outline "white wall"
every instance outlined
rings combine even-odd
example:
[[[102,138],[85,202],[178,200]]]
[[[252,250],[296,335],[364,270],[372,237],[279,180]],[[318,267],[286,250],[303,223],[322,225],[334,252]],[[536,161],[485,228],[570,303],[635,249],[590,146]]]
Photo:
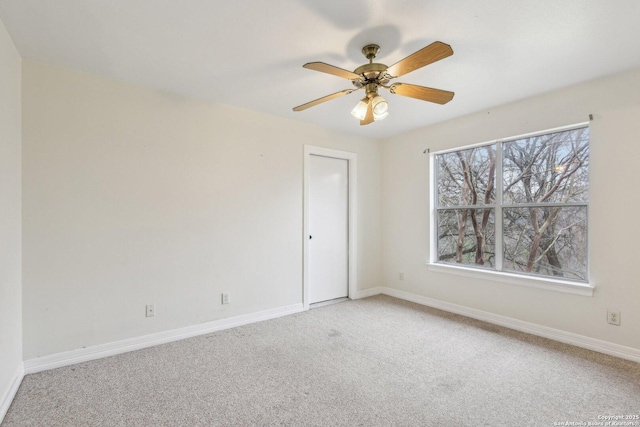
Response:
[[[2,22],[0,20],[0,423],[4,415],[3,410],[13,383],[22,365],[22,325],[21,248],[21,60]]]
[[[24,355],[27,359],[302,302],[303,144],[310,144],[358,153],[359,289],[381,285],[381,143],[259,113],[173,95],[25,60],[23,64],[23,169]],[[156,303],[156,317],[145,319],[145,304]],[[221,305],[220,293],[230,292],[231,305]]]
[[[586,83],[438,124],[385,141],[383,152],[383,253],[385,286],[440,300],[582,335],[634,348],[640,350],[640,289],[638,277],[640,230],[638,226],[639,194],[640,131],[637,124],[640,113],[640,68],[626,73]],[[589,113],[595,115],[591,127],[590,166],[590,277],[596,288],[592,298],[483,280],[475,280],[445,273],[429,271],[425,263],[429,260],[429,170],[428,155],[421,154],[426,147],[436,151],[587,121]],[[613,326],[606,323],[606,309],[621,310],[621,326]],[[400,271],[405,273],[404,282],[397,279]]]
[[[594,81],[421,129],[383,142],[350,136],[272,116],[186,98],[29,61],[23,61],[23,217],[24,359],[32,358],[301,302],[302,276],[302,186],[303,144],[311,144],[358,153],[359,289],[386,286],[445,301],[640,349],[640,313],[633,304],[640,299],[635,263],[640,232],[633,226],[640,203],[634,196],[638,181],[635,163],[640,154],[635,121],[640,113],[640,69]],[[592,283],[597,287],[592,298],[481,280],[471,280],[428,270],[425,264],[429,257],[429,179],[427,147],[434,151],[585,121],[592,113],[590,234]],[[621,327],[606,324],[606,309],[622,310]],[[144,318],[144,305],[156,303],[157,316]],[[221,306],[219,293],[230,291],[232,304]],[[404,282],[398,280],[398,271],[405,272]]]

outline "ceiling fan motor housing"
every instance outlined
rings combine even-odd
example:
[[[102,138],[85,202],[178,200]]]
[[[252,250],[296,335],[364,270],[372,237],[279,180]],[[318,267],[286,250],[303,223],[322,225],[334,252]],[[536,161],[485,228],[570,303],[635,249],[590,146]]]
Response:
[[[366,80],[369,81],[378,80],[381,75],[388,67],[387,65],[379,63],[369,63],[371,64],[366,64],[359,67],[354,70],[354,74],[363,75]]]
[[[388,66],[384,64],[372,62],[381,48],[376,44],[370,44],[362,47],[362,53],[370,62],[355,69],[353,73],[363,76],[365,81],[363,82],[356,80],[352,81],[354,85],[359,88],[374,82],[378,84],[386,84],[389,80],[384,73],[387,70]]]

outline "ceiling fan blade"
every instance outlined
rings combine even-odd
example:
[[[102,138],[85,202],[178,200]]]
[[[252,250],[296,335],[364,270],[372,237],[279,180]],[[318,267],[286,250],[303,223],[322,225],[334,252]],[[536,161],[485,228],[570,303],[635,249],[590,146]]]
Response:
[[[453,54],[453,51],[450,45],[437,41],[436,41],[392,65],[386,71],[391,77],[398,77],[425,66],[445,58]]]
[[[342,96],[349,94],[358,89],[348,89],[328,95],[309,102],[293,108],[293,111],[301,111],[314,106],[333,99]]]
[[[303,65],[303,67],[309,69],[330,74],[351,80],[360,80],[363,78],[361,76],[350,71],[328,64],[321,62],[311,62]]]
[[[391,93],[403,96],[410,97],[417,99],[440,104],[445,104],[453,99],[454,95],[454,92],[414,85],[401,83],[395,83],[389,87]]]
[[[371,98],[368,102],[367,106],[367,110],[364,119],[360,121],[360,125],[367,125],[373,122],[374,120],[372,103]]]

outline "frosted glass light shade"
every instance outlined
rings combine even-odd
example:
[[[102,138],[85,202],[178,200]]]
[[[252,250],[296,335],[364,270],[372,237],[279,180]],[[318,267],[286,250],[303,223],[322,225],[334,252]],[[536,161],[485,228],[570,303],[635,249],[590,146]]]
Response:
[[[379,120],[383,119],[388,116],[388,105],[387,101],[383,98],[377,94],[372,100],[372,107],[374,118],[374,120]]]
[[[387,117],[389,113],[387,112],[389,111],[386,111],[382,114],[374,114],[374,120],[376,121],[381,120]]]
[[[366,115],[367,108],[368,102],[367,104],[368,99],[364,98],[357,104],[351,112],[352,115],[356,118],[363,121]]]

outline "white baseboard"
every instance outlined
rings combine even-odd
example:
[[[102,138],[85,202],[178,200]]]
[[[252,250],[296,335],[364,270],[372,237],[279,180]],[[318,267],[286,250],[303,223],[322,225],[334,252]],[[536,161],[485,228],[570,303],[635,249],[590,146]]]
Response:
[[[226,329],[289,315],[303,311],[303,303],[293,305],[209,322],[205,323],[128,339],[123,340],[41,357],[28,360],[24,362],[24,373],[29,374],[111,356],[140,349],[202,335]]]
[[[25,374],[24,369],[23,363],[20,364],[14,375],[10,385],[2,397],[0,401],[0,424],[2,424],[4,418],[16,394]]]
[[[543,337],[568,344],[640,363],[640,350],[633,348],[564,331],[504,316],[455,304],[387,287],[373,288],[380,291],[379,293],[438,309],[491,323],[534,335]]]
[[[350,295],[351,300],[352,299],[359,299],[381,294],[385,288],[379,287],[373,287],[375,288],[370,288],[362,290],[358,290],[355,295]]]
[[[24,375],[115,355],[157,345],[206,334],[239,326],[271,319],[304,311],[303,303],[205,323],[177,329],[61,353],[28,360],[20,368],[10,389],[0,403],[0,415],[4,416],[20,384]],[[524,321],[415,294],[387,287],[377,287],[357,291],[356,295],[350,296],[353,300],[383,294],[476,319],[576,346],[640,363],[640,350]]]

